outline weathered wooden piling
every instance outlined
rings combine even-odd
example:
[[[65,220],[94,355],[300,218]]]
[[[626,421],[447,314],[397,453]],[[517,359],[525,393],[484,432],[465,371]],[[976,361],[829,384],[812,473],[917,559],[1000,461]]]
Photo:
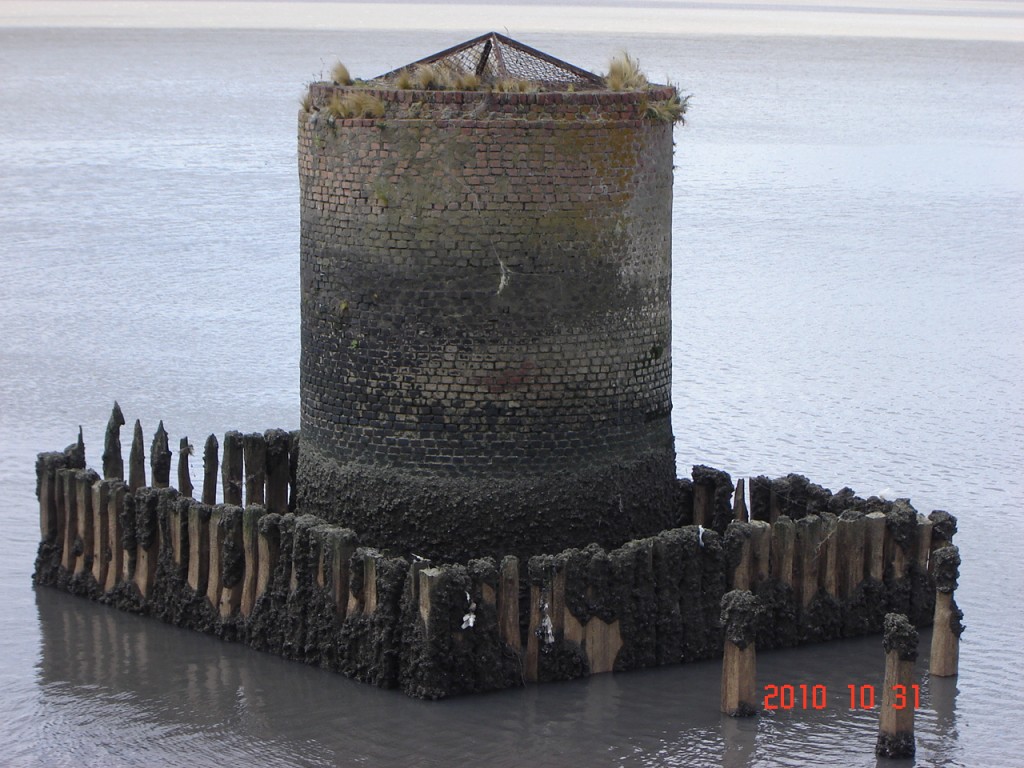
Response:
[[[358,545],[358,538],[350,529],[333,528],[329,538],[331,549],[331,594],[334,599],[336,612],[339,620],[344,619],[347,609],[347,605],[350,583],[350,567],[351,559]]]
[[[288,432],[278,429],[266,430],[264,434],[266,446],[266,506],[268,511],[285,515],[288,511],[288,502],[290,475],[289,463],[290,459],[290,440]]]
[[[771,550],[771,564],[772,578],[776,580],[782,585],[793,588],[794,583],[796,540],[796,526],[788,516],[782,515],[771,526],[772,533]]]
[[[93,542],[92,574],[98,586],[102,589],[106,583],[111,554],[109,547],[109,501],[110,483],[106,480],[99,480],[92,485]]]
[[[217,488],[217,479],[219,467],[219,444],[215,434],[210,434],[205,442],[203,458],[204,470],[202,496],[202,503],[211,506],[216,504]]]
[[[837,525],[837,535],[839,554],[839,596],[847,600],[853,596],[864,577],[866,520],[863,514],[854,510],[847,510],[840,515]]]
[[[749,516],[745,496],[745,482],[743,478],[738,478],[736,484],[733,507],[734,515],[734,519],[740,522],[748,522]]]
[[[753,519],[750,523],[751,529],[751,549],[753,561],[753,584],[759,584],[765,581],[770,577],[771,570],[771,558],[772,534],[771,527],[767,522]]]
[[[180,438],[178,457],[178,466],[177,470],[178,484],[177,489],[181,495],[189,498],[193,498],[194,487],[190,478],[189,459],[193,452],[193,448],[186,437]]]
[[[58,540],[57,475],[58,468],[63,465],[63,455],[55,453],[38,454],[36,467],[40,516],[40,541],[46,543],[52,543]]]
[[[808,516],[796,521],[796,537],[797,565],[798,577],[796,583],[796,588],[798,596],[798,604],[805,608],[809,606],[817,594],[819,587],[820,550],[822,543],[823,524],[821,518],[816,516]]]
[[[206,596],[212,610],[219,613],[222,585],[222,570],[221,563],[225,533],[220,523],[224,507],[220,505],[211,508],[207,524],[208,528],[209,554]]]
[[[61,566],[69,574],[74,571],[76,555],[76,542],[78,530],[77,513],[77,470],[66,468],[58,471],[58,482],[62,490],[64,505],[61,528],[63,533]]]
[[[244,585],[245,565],[243,551],[243,509],[237,506],[225,505],[221,510],[220,520],[218,521],[220,552],[219,559],[221,590],[219,605],[219,613],[222,618],[228,618],[237,615],[241,606]]]
[[[124,480],[124,466],[121,452],[120,435],[120,427],[125,425],[125,418],[116,400],[106,427],[103,453],[102,457],[103,479]]]
[[[721,711],[732,717],[754,716],[758,712],[756,686],[756,653],[754,640],[758,618],[761,608],[758,599],[748,590],[732,590],[724,595],[721,602],[721,621],[724,632],[724,649],[721,688]]]
[[[134,581],[142,598],[146,600],[155,581],[159,554],[159,541],[157,509],[159,498],[155,490],[147,489],[135,495],[135,531],[137,547]]]
[[[132,443],[129,458],[129,491],[133,492],[146,486],[144,444],[144,437],[141,422],[137,419],[134,425]]]
[[[950,677],[958,675],[959,638],[964,629],[961,620],[963,616],[954,599],[954,593],[958,583],[960,559],[958,548],[952,545],[947,545],[933,551],[934,573],[937,593],[936,598],[930,656],[930,674],[934,677]]]
[[[224,503],[238,506],[242,506],[243,462],[243,439],[241,433],[236,431],[230,431],[225,434],[224,439],[222,469],[222,483]]]
[[[840,552],[838,544],[838,517],[830,512],[822,512],[820,516],[822,521],[822,540],[819,548],[820,578],[820,585],[831,598],[838,598],[840,589],[840,569],[839,562]]]
[[[519,621],[519,559],[514,556],[507,556],[502,559],[500,568],[499,587],[497,601],[499,632],[501,640],[517,652],[521,651],[521,639]]]
[[[244,435],[242,439],[244,460],[245,505],[255,504],[264,505],[265,499],[267,450],[266,439],[262,433],[250,433]]]
[[[204,504],[190,503],[187,510],[189,545],[189,561],[187,577],[187,585],[198,594],[206,594],[210,561],[210,532],[209,519],[212,506]]]
[[[259,520],[266,514],[266,510],[262,505],[252,504],[244,509],[242,515],[242,548],[244,556],[244,571],[240,609],[242,616],[248,617],[253,609],[257,595],[259,568]]]
[[[280,554],[280,523],[281,517],[275,513],[262,516],[257,526],[258,530],[258,567],[256,593],[257,599],[266,593],[270,587]],[[342,599],[347,600],[347,593]],[[346,564],[346,575],[348,569]]]
[[[92,508],[93,495],[92,490],[93,483],[99,480],[98,474],[91,470],[77,470],[76,477],[77,539],[76,546],[78,550],[74,571],[75,575],[82,575],[91,571],[94,549],[94,520]]]
[[[725,533],[725,547],[730,554],[729,561],[731,572],[726,574],[733,590],[751,590],[754,576],[753,569],[752,535],[753,529],[750,523],[733,520],[727,527]]]
[[[152,473],[151,477],[153,488],[165,488],[169,487],[170,472],[172,460],[172,453],[169,447],[169,441],[167,433],[161,420],[159,424],[152,443],[150,460]]]
[[[879,733],[875,751],[877,756],[891,758],[909,758],[915,755],[914,718],[918,689],[914,681],[914,668],[917,655],[918,633],[905,615],[890,613],[885,616],[883,646],[886,653],[885,677],[881,704]]]
[[[108,494],[107,512],[108,528],[107,546],[110,554],[110,560],[107,567],[106,576],[103,586],[104,591],[111,591],[124,576],[126,562],[122,522],[127,486],[121,481],[112,481]]]
[[[884,513],[874,512],[867,515],[865,521],[865,556],[869,578],[873,581],[881,583],[884,577],[886,562],[885,552],[886,548],[885,544],[887,535],[886,517]]]

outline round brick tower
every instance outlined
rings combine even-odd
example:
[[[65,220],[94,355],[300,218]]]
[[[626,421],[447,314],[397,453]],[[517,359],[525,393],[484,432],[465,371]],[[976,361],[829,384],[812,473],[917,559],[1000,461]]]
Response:
[[[435,68],[454,50],[464,51],[485,82],[523,50],[562,72],[533,79],[534,92],[403,89],[394,85],[397,71],[365,85],[312,84],[312,107],[299,114],[299,156],[301,199],[301,446],[298,483],[300,509],[350,526],[377,545],[439,559],[553,552],[594,541],[611,546],[671,526],[676,479],[670,417],[672,124],[653,117],[649,105],[676,97],[670,86],[611,93],[598,78],[495,34],[432,57]]]

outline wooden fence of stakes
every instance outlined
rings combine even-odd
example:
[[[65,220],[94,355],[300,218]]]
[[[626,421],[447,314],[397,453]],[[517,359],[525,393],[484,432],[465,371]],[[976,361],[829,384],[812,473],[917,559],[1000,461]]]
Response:
[[[880,716],[880,728],[875,751],[877,756],[889,758],[909,758],[915,755],[914,718],[918,689],[914,682],[914,669],[917,656],[918,632],[904,614],[889,613],[885,616],[883,646],[886,652],[885,676]]]
[[[756,655],[754,639],[757,620],[761,609],[760,602],[752,593],[746,590],[735,589],[725,594],[721,602],[721,620],[724,630],[724,648],[721,691],[721,711],[731,717],[745,717],[757,714],[756,671]]]

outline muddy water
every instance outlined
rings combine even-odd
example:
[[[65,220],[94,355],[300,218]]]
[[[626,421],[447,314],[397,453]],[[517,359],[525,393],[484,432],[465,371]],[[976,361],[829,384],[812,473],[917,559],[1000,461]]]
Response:
[[[201,442],[206,433],[297,426],[298,295],[295,118],[301,86],[342,55],[356,74],[373,75],[477,33],[454,34],[0,29],[0,429],[0,470],[6,502],[0,568],[4,629],[0,636],[0,754],[13,765],[456,765],[872,766],[877,713],[850,707],[848,686],[881,686],[882,653],[876,637],[759,657],[761,683],[826,688],[826,706],[778,711],[744,723],[718,717],[718,666],[700,664],[430,705],[29,586],[37,529],[32,470],[34,453],[67,445],[80,422],[95,465],[112,399],[151,430],[162,417],[171,435]],[[674,416],[680,467],[709,462],[738,476],[799,471],[830,487],[909,495],[921,511],[946,508],[958,514],[964,564],[958,600],[968,614],[958,681],[921,680],[917,765],[1013,765],[1024,746],[1013,716],[1024,704],[1013,655],[1024,628],[1016,597],[1024,588],[1018,479],[1024,460],[1024,308],[1024,140],[1024,49],[1015,44],[850,39],[603,36],[532,35],[526,41],[588,68],[603,69],[607,52],[625,44],[656,78],[668,74],[694,94],[691,121],[676,137]]]

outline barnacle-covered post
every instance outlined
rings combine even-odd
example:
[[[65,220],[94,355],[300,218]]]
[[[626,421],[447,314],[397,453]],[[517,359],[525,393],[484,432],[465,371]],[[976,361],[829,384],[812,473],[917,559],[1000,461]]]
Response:
[[[963,614],[955,603],[954,594],[959,576],[960,555],[957,546],[947,545],[936,550],[931,554],[934,565],[934,576],[937,590],[934,616],[929,668],[931,676],[940,677],[949,677],[958,675],[959,638],[964,629],[961,622]]]
[[[904,614],[889,613],[885,616],[883,646],[886,652],[886,664],[880,716],[880,726],[876,746],[876,755],[880,757],[897,758],[913,757],[915,753],[914,724],[914,714],[917,703],[917,687],[914,683],[914,667],[917,656],[918,633]]]
[[[676,489],[673,436],[670,422],[671,334],[670,293],[673,126],[683,107],[675,88],[622,78],[604,79],[493,32],[368,82],[313,83],[298,119],[301,196],[301,450],[299,458],[299,509],[353,527],[386,546],[439,558],[533,553],[597,542],[612,545],[670,526]]]
[[[755,715],[758,711],[756,688],[756,653],[754,640],[757,622],[761,607],[757,597],[747,590],[733,590],[724,595],[721,602],[722,612],[721,619],[725,634],[721,691],[721,712],[733,717],[743,717]]]

